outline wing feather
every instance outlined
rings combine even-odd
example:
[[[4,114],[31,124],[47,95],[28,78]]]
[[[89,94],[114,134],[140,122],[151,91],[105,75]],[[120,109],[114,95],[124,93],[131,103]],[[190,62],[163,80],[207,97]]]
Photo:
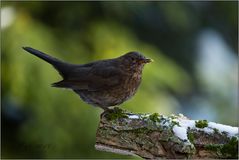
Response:
[[[122,79],[122,75],[124,74],[120,68],[114,65],[110,64],[95,63],[97,64],[89,66],[81,66],[74,68],[67,78],[59,82],[53,84],[54,87],[69,88],[76,90],[80,90],[97,91],[105,89],[109,89],[112,87],[119,85]]]

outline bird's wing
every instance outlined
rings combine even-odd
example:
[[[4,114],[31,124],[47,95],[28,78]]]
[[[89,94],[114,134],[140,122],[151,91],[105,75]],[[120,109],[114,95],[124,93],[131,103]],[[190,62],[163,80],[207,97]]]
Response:
[[[100,67],[95,68],[90,75],[89,84],[88,83],[89,90],[95,90],[108,89],[114,86],[115,86],[119,85],[122,80],[124,74],[120,68],[117,68],[113,66],[107,66],[109,67],[98,68]]]
[[[69,88],[76,90],[80,90],[97,91],[105,89],[108,89],[114,86],[119,85],[121,80],[122,80],[122,76],[124,73],[120,68],[110,65],[105,65],[98,64],[94,65],[85,67],[82,66],[74,69],[68,77],[68,78],[62,81],[53,84],[54,87],[58,87]]]

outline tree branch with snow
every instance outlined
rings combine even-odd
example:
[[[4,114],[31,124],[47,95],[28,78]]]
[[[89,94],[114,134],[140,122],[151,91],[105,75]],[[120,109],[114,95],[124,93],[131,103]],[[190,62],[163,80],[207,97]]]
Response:
[[[207,121],[208,120],[191,120],[181,114],[168,116],[160,115],[156,113],[152,114],[136,114],[115,107],[114,109],[105,111],[101,115],[100,123],[97,131],[95,148],[98,150],[128,155],[135,155],[144,158],[154,159],[157,158],[195,158],[199,159],[204,158],[238,158],[238,137],[239,139],[238,127],[234,127]]]

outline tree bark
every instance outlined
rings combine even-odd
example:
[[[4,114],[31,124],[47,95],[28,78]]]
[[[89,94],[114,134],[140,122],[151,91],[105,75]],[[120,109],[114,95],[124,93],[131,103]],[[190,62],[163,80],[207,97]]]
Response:
[[[97,130],[95,148],[98,150],[111,152],[121,154],[138,156],[144,158],[150,159],[165,158],[193,158],[198,159],[207,158],[233,158],[238,159],[238,127],[233,127],[212,122],[208,122],[205,120],[190,120],[181,114],[177,115],[166,116],[160,115],[156,113],[152,114],[135,114],[115,107],[114,109],[105,111],[101,115],[99,126]]]

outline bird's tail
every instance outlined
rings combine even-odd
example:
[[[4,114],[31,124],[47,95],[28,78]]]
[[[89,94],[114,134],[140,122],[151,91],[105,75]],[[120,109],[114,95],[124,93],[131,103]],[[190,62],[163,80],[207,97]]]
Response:
[[[32,54],[40,58],[54,66],[57,70],[62,76],[64,78],[65,78],[71,65],[58,59],[48,55],[42,52],[37,50],[30,47],[23,47],[23,49]]]

